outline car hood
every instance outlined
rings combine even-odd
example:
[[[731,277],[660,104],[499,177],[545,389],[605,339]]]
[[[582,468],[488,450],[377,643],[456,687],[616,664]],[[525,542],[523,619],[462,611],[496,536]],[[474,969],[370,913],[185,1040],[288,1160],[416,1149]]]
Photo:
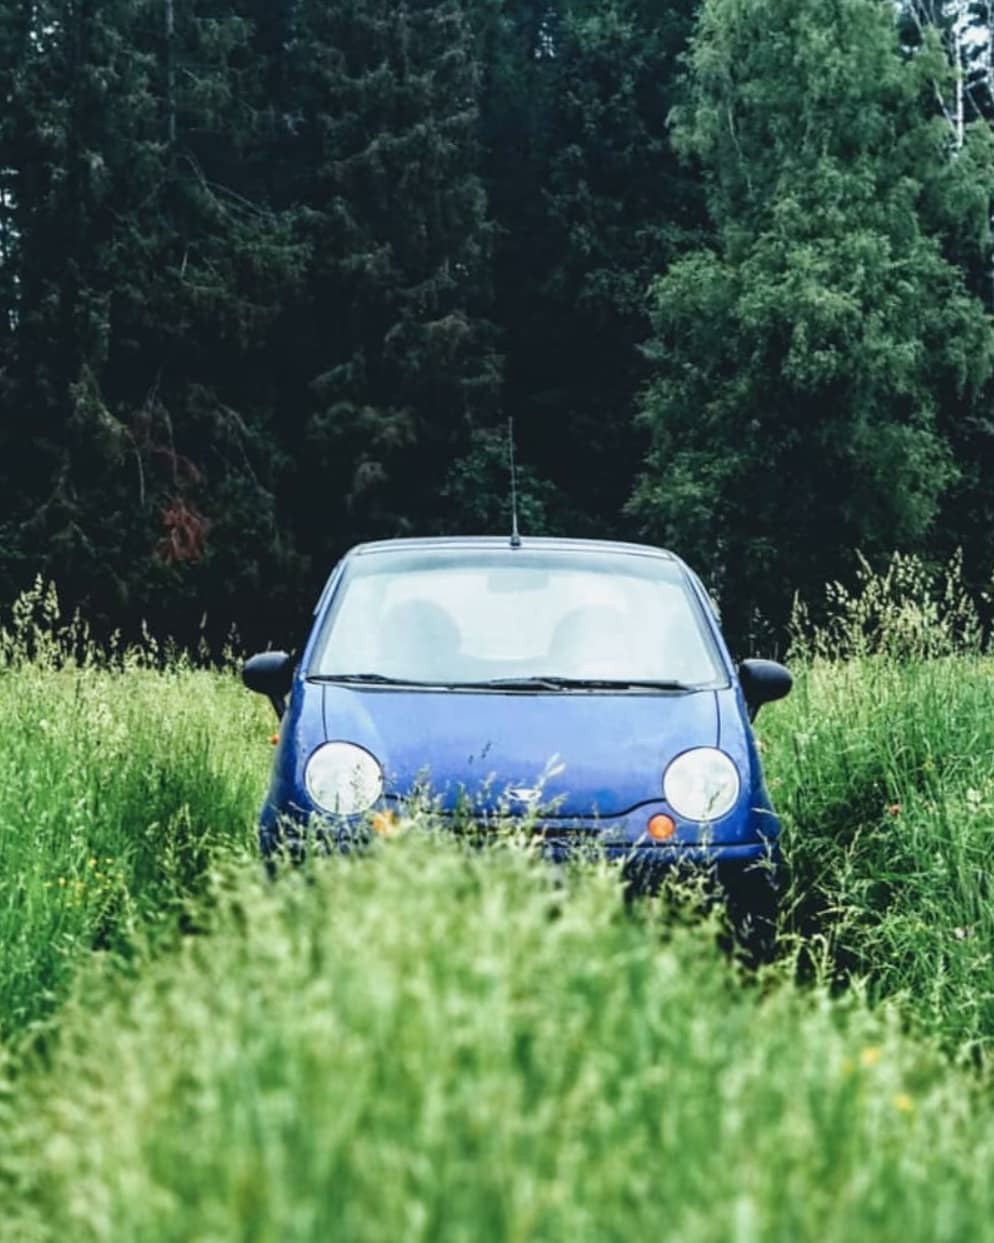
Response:
[[[493,811],[510,801],[512,811],[531,801],[530,790],[547,814],[565,816],[617,815],[661,797],[663,770],[673,757],[689,748],[717,745],[719,729],[718,692],[711,690],[674,694],[412,692],[328,685],[322,687],[325,738],[354,742],[373,753],[384,768],[387,798],[402,798],[427,785],[446,811],[465,801],[478,811]]]

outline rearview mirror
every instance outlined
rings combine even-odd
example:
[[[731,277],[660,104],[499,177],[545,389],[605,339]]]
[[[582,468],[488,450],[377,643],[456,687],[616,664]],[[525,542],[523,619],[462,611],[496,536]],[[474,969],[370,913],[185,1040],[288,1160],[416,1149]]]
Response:
[[[774,661],[758,659],[747,659],[739,665],[739,678],[751,719],[755,719],[760,708],[765,704],[786,697],[792,686],[792,675],[784,666]]]
[[[291,688],[293,675],[293,659],[288,653],[281,651],[268,651],[254,656],[245,662],[242,671],[243,682],[248,688],[269,698],[278,717],[282,719],[285,709],[285,699]]]

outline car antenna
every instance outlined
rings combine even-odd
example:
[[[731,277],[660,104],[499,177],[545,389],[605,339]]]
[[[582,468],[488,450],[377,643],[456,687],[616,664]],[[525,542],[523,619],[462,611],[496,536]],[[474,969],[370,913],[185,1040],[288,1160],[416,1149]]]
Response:
[[[511,486],[512,530],[509,544],[513,548],[520,548],[522,540],[519,533],[518,520],[516,477],[516,468],[514,447],[513,416],[508,416],[508,450]]]

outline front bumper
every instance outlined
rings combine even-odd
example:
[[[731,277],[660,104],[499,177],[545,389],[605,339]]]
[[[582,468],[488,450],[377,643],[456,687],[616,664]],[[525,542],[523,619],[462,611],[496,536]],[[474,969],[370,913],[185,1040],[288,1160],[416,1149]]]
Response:
[[[586,856],[617,862],[632,879],[649,882],[677,869],[716,871],[721,876],[732,876],[763,868],[776,870],[780,860],[777,833],[742,842],[686,841],[654,842],[645,833],[634,840],[627,840],[617,832],[617,826],[590,821],[538,821],[527,828],[528,840],[535,841],[542,856],[558,864]],[[336,823],[315,819],[305,824],[293,819],[263,821],[259,832],[260,850],[267,859],[280,855],[301,859],[309,850],[350,852],[363,849],[376,837],[367,818],[359,817]],[[494,831],[485,826],[468,829],[446,816],[438,816],[437,826],[484,843]]]

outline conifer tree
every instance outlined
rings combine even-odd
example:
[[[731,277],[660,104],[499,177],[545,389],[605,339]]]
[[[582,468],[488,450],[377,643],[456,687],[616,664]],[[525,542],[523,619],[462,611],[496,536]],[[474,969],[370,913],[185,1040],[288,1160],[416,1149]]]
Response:
[[[143,195],[157,175],[153,96],[149,89],[149,60],[128,42],[137,10],[125,0],[97,4],[90,0],[40,0],[7,17],[16,32],[5,74],[6,108],[0,163],[13,187],[10,226],[17,252],[5,265],[6,287],[15,289],[12,331],[6,369],[5,460],[9,467],[0,541],[0,575],[24,558],[60,577],[72,597],[87,583],[101,583],[111,596],[118,584],[104,554],[107,546],[127,541],[128,521],[104,485],[127,455],[122,429],[99,398],[99,377],[110,357],[112,307],[130,267],[125,254],[136,239],[124,239],[116,226],[132,195]]]
[[[676,101],[679,58],[687,46],[695,5],[687,0],[572,0],[534,5],[524,1],[507,5],[489,27],[491,73],[483,119],[488,153],[488,186],[500,230],[496,268],[497,304],[508,359],[505,403],[516,415],[523,454],[569,499],[552,521],[577,533],[619,530],[622,508],[645,446],[631,419],[636,395],[647,375],[638,346],[649,330],[646,294],[651,280],[685,248],[704,219],[698,179],[676,159],[664,120]]]
[[[493,419],[499,372],[488,321],[490,230],[476,147],[478,75],[470,26],[461,0],[299,0],[290,63],[290,89],[297,118],[293,145],[295,176],[285,193],[301,206],[301,234],[310,250],[306,295],[295,322],[293,356],[303,387],[301,423],[292,449],[299,461],[297,526],[310,535],[310,548],[325,558],[351,539],[423,529],[440,515],[439,496],[450,464],[471,442],[472,432]]]
[[[16,290],[16,321],[8,352],[5,430],[11,474],[1,516],[0,565],[11,590],[36,570],[53,577],[68,598],[118,625],[150,615],[181,636],[204,614],[204,584],[224,585],[230,606],[239,588],[257,591],[262,568],[286,561],[285,538],[275,528],[269,462],[280,460],[267,426],[268,369],[256,356],[300,261],[288,226],[247,196],[256,186],[241,184],[240,152],[250,143],[257,102],[247,23],[213,0],[40,0],[32,9],[32,33],[7,69],[11,95],[0,163],[14,183],[13,229],[18,254],[4,272]]]

